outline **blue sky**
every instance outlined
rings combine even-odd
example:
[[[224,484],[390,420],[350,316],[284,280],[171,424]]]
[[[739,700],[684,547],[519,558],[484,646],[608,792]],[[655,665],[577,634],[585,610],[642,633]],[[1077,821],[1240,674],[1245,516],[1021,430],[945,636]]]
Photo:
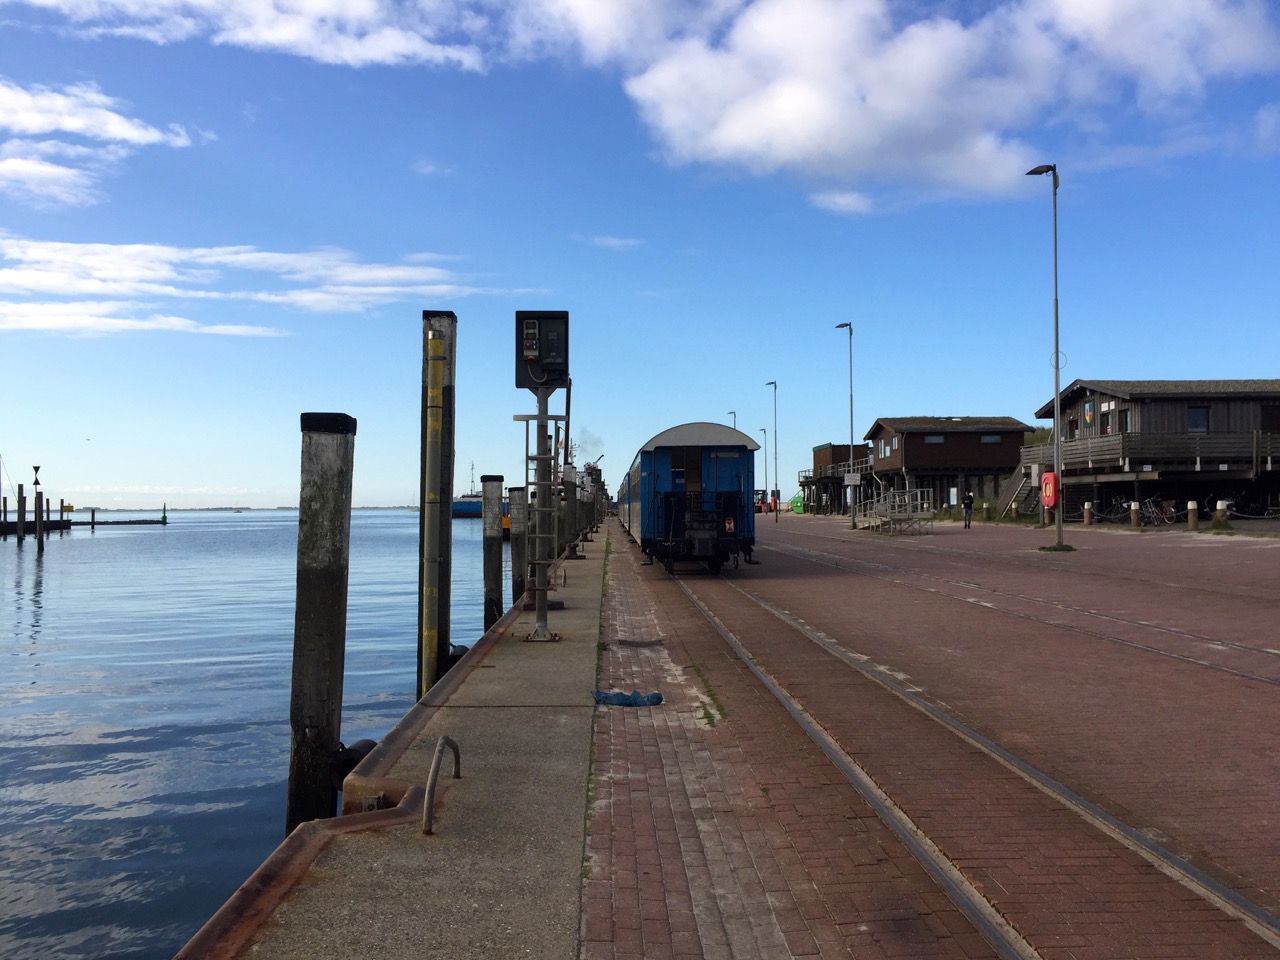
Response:
[[[878,416],[1009,415],[1028,422],[1052,396],[1052,215],[1050,179],[1023,175],[1038,163],[1058,163],[1061,380],[1276,377],[1280,269],[1280,12],[1263,0],[1036,0],[926,3],[865,0],[291,0],[0,0],[0,479],[9,497],[39,463],[45,493],[85,507],[276,506],[297,503],[301,412],[338,411],[357,417],[355,504],[409,504],[417,491],[422,309],[458,313],[458,492],[487,472],[523,482],[524,426],[511,418],[535,411],[533,394],[514,388],[514,311],[568,309],[578,462],[599,458],[611,489],[643,441],[672,425],[700,419],[731,423],[767,445],[789,496],[815,445],[849,438],[849,339],[836,323],[852,322],[854,431],[860,439]]]

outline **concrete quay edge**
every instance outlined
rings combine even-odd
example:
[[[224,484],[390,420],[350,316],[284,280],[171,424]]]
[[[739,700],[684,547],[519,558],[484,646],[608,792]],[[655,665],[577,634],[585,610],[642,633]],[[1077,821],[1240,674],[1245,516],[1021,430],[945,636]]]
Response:
[[[608,541],[606,527],[593,540],[577,544],[577,558],[562,557],[551,572],[552,598],[564,604],[547,615],[554,641],[527,642],[535,627],[535,613],[514,605],[404,717],[344,782],[344,816],[302,824],[274,851],[176,955],[175,960],[362,956],[480,958],[503,956],[576,957],[578,949],[595,689]],[[446,752],[436,785],[433,835],[423,835],[427,775],[441,735],[459,745],[461,779],[453,779],[453,757]]]

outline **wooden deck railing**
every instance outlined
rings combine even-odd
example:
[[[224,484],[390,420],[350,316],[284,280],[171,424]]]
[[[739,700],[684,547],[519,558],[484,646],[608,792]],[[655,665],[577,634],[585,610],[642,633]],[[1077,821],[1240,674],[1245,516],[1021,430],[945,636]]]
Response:
[[[1238,467],[1252,466],[1261,471],[1280,469],[1280,435],[1256,431],[1251,433],[1180,435],[1129,433],[1062,441],[1062,462],[1064,469],[1105,469],[1136,470],[1150,464],[1165,468],[1180,465],[1207,470],[1216,470],[1222,462]],[[1025,466],[1036,464],[1047,465],[1053,462],[1052,443],[1022,447],[1021,463]]]

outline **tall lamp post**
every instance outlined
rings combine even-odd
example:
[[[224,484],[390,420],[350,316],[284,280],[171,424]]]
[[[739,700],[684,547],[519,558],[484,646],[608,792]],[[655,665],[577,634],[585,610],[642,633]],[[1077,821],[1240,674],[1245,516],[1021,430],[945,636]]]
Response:
[[[759,432],[764,436],[764,454],[766,504],[767,505],[769,497],[768,468],[768,433],[766,428],[760,428]]]
[[[733,417],[733,426],[736,431],[736,411],[728,411],[728,414]]]
[[[1058,548],[1063,547],[1063,487],[1061,449],[1059,320],[1058,291],[1057,195],[1060,180],[1055,164],[1042,164],[1028,171],[1027,176],[1052,174],[1053,244],[1053,266],[1054,288],[1053,315],[1053,358],[1054,380],[1053,421],[1053,445],[1054,467],[1058,500],[1054,507],[1056,542]]]
[[[848,333],[849,369],[849,475],[853,474],[854,427],[853,412],[853,375],[852,352],[852,326],[850,321],[835,325],[835,329],[846,329]],[[851,529],[856,529],[855,499],[855,488],[850,480],[848,486],[848,497],[851,522]]]
[[[780,483],[780,477],[777,466],[778,451],[777,434],[777,385],[776,381],[768,381],[765,385],[773,386],[773,422],[774,444],[774,482]],[[775,524],[778,520],[778,513],[777,504],[774,502],[774,508]]]

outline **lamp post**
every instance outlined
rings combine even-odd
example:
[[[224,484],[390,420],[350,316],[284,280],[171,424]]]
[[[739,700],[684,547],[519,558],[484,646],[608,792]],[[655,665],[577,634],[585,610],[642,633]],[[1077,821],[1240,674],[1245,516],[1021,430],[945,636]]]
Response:
[[[759,432],[764,436],[764,456],[766,492],[766,506],[768,501],[769,488],[768,477],[768,434],[766,428],[760,428]]]
[[[848,333],[849,365],[849,475],[853,475],[854,426],[853,413],[853,375],[852,352],[852,327],[851,322],[844,322],[836,325],[835,329],[846,329]],[[848,493],[849,509],[851,520],[851,529],[856,529],[855,501],[854,503],[855,489],[851,481],[848,484]]]
[[[1053,421],[1053,451],[1056,482],[1057,501],[1054,508],[1056,541],[1057,548],[1063,547],[1063,486],[1061,452],[1060,375],[1058,283],[1057,202],[1059,179],[1056,164],[1042,164],[1028,171],[1027,176],[1052,174],[1053,244],[1053,266],[1054,288],[1053,315],[1053,358],[1054,380]]]
[[[728,414],[733,417],[733,427],[736,431],[736,411],[728,411]]]
[[[780,476],[778,472],[777,463],[778,454],[777,433],[777,381],[769,381],[764,385],[769,385],[773,387],[773,422],[774,444],[774,482],[780,483]],[[775,524],[778,520],[778,513],[777,504],[774,502],[774,508]],[[773,500],[769,495],[769,491],[767,491],[767,499]]]

